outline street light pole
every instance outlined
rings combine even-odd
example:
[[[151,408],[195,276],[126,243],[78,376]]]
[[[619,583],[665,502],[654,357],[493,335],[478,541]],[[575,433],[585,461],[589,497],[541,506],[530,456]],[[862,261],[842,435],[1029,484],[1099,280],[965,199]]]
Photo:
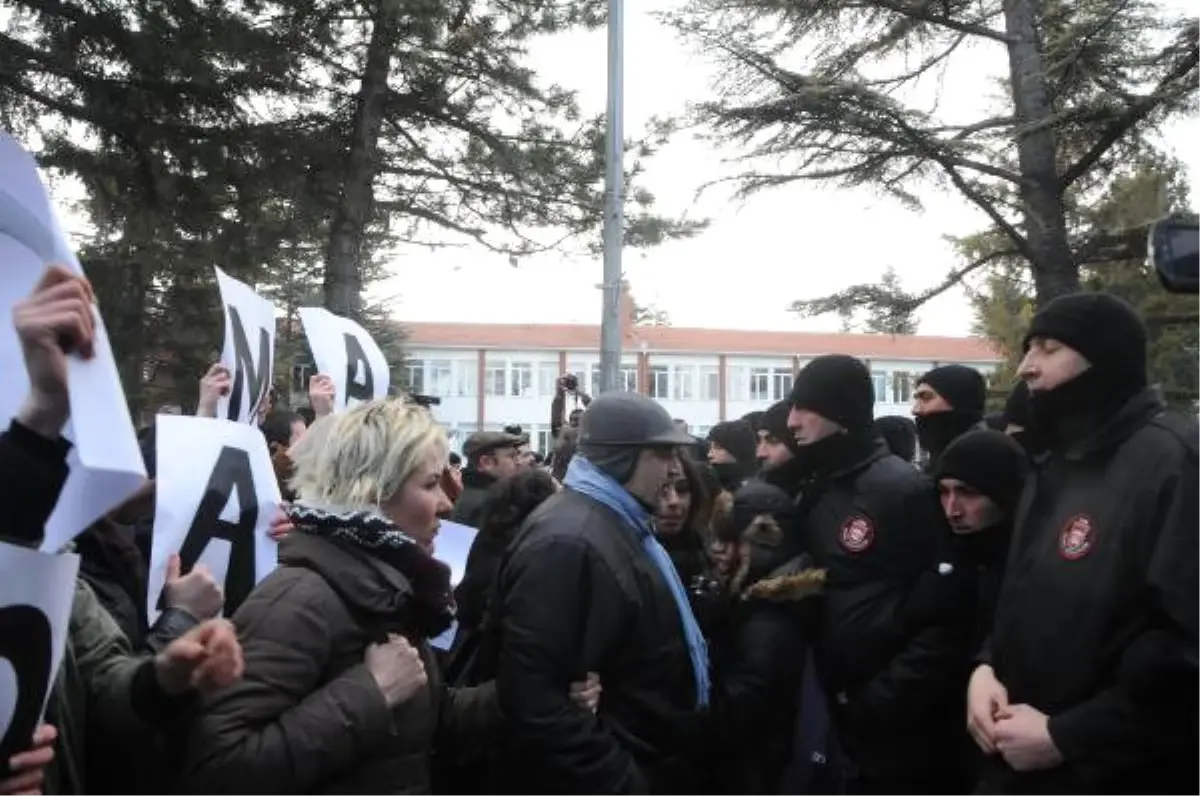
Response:
[[[606,128],[606,161],[603,230],[603,266],[600,373],[601,378],[600,393],[618,389],[621,353],[621,298],[623,225],[623,35],[624,29],[623,10],[624,0],[608,0],[608,74]]]

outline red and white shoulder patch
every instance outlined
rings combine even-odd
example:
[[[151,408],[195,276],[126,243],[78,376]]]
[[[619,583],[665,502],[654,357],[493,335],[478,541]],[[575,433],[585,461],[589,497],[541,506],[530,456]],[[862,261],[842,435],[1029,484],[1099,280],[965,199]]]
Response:
[[[875,539],[875,528],[873,522],[867,517],[860,515],[854,515],[844,522],[839,533],[839,544],[846,551],[852,553],[861,553],[867,550],[872,546]]]
[[[1058,536],[1058,549],[1060,556],[1069,561],[1079,560],[1089,554],[1095,545],[1096,529],[1096,524],[1093,518],[1085,514],[1077,514],[1069,519],[1063,526]]]

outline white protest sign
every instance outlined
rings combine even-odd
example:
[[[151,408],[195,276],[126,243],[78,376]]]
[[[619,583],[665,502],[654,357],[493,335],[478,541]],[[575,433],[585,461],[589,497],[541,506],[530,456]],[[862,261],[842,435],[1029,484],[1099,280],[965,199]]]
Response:
[[[218,399],[217,417],[239,422],[253,423],[256,419],[256,413],[267,396],[272,380],[275,339],[275,307],[270,301],[262,297],[247,285],[227,275],[219,267],[215,269],[224,312],[225,334],[220,363],[227,367],[232,375],[233,382],[229,394]]]
[[[144,482],[145,470],[106,331],[99,312],[95,311],[94,357],[86,361],[74,355],[68,358],[68,382],[71,419],[63,435],[74,443],[69,459],[70,473],[55,508],[47,523],[42,550],[57,550],[101,516],[127,499]],[[0,423],[16,414],[30,387],[19,344],[11,319],[14,305],[31,293],[50,263],[57,263],[78,274],[83,272],[62,231],[39,176],[34,159],[9,136],[0,132],[0,296]]]
[[[477,528],[450,521],[443,520],[439,523],[435,546],[434,557],[451,567],[451,585],[456,586],[461,582],[465,572],[467,559],[474,539],[478,533]]]
[[[80,558],[74,554],[56,555],[0,543],[0,760],[6,764],[12,755],[28,750],[36,727],[41,719],[53,684],[64,654]]]
[[[152,623],[163,609],[160,604],[170,556],[179,553],[184,575],[198,563],[206,565],[225,590],[225,615],[232,614],[253,588],[255,584],[277,567],[277,544],[268,536],[272,520],[281,501],[276,478],[262,433],[253,426],[216,419],[182,416],[158,415],[157,426],[156,506],[147,594],[149,619]]]
[[[300,308],[299,315],[318,371],[332,377],[336,390],[335,411],[341,411],[363,402],[386,397],[390,381],[390,370],[385,356],[368,332],[352,320],[338,316],[322,308]]]
[[[451,585],[456,587],[464,577],[468,555],[473,542],[478,532],[476,528],[449,521],[443,521],[439,524],[435,547],[435,557],[451,568]],[[458,624],[456,619],[447,630],[430,641],[431,646],[441,650],[449,650],[457,634]]]

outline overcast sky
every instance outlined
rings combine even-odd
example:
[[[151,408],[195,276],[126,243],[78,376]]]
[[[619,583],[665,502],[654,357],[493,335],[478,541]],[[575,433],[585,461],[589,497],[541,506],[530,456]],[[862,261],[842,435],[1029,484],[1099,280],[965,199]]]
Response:
[[[939,281],[958,261],[944,236],[970,233],[986,226],[986,218],[955,193],[923,192],[925,211],[916,214],[868,190],[842,190],[815,184],[797,184],[764,193],[744,203],[731,203],[727,192],[713,191],[696,200],[696,188],[730,170],[722,161],[734,152],[719,153],[684,133],[653,157],[641,183],[655,194],[663,214],[711,218],[711,227],[694,239],[669,243],[648,251],[625,250],[624,269],[637,301],[666,309],[674,325],[717,328],[837,330],[837,317],[803,320],[786,310],[792,300],[823,295],[850,284],[876,279],[888,265],[896,267],[906,289],[922,289]],[[376,294],[391,298],[398,318],[411,321],[597,322],[600,312],[601,259],[540,256],[511,267],[507,258],[474,248],[428,251],[413,249],[395,257],[391,266],[394,278],[379,286]],[[638,0],[626,3],[626,136],[635,136],[649,118],[682,112],[686,103],[707,97],[714,69],[654,19],[651,14],[680,0]],[[604,31],[553,37],[533,49],[533,66],[554,81],[578,90],[586,111],[599,112],[604,108],[606,85],[606,44]],[[942,82],[939,106],[943,117],[975,121],[1002,107],[993,102],[994,78],[1008,71],[1000,44],[987,44],[959,54]],[[920,314],[920,333],[966,335],[971,318],[962,292],[956,290],[929,304]],[[1173,126],[1166,140],[1197,174],[1195,145],[1183,149],[1184,140],[1195,140],[1200,125],[1192,118]],[[921,99],[932,100],[939,88],[932,83],[919,88]]]

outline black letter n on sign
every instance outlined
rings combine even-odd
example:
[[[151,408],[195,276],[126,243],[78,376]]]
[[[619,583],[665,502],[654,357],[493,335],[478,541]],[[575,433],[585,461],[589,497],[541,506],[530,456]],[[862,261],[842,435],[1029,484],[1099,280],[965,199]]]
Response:
[[[20,604],[6,606],[0,610],[0,658],[8,660],[15,673],[17,692],[11,720],[7,727],[0,727],[3,734],[0,744],[0,779],[10,774],[8,762],[13,755],[29,749],[49,686],[49,677],[52,660],[52,634],[49,620],[41,610],[33,606]]]
[[[370,401],[374,399],[373,384],[373,375],[370,364],[358,339],[350,334],[344,334],[346,353],[347,368],[346,387],[347,399],[353,398],[365,401]],[[358,364],[361,363],[362,381],[357,380],[359,369]]]
[[[237,421],[243,390],[248,390],[249,398],[248,405],[251,412],[263,394],[265,377],[271,367],[270,354],[270,338],[267,330],[259,328],[259,367],[256,368],[250,349],[245,328],[236,307],[229,305],[228,309],[233,335],[235,366],[234,380],[230,395],[228,419]]]
[[[255,547],[254,530],[257,522],[258,506],[249,458],[245,450],[223,446],[191,526],[180,550],[181,572],[190,572],[212,539],[225,539],[231,543],[231,552],[224,585],[226,617],[233,614],[255,585]],[[236,524],[221,520],[220,516],[236,489],[240,514]]]

